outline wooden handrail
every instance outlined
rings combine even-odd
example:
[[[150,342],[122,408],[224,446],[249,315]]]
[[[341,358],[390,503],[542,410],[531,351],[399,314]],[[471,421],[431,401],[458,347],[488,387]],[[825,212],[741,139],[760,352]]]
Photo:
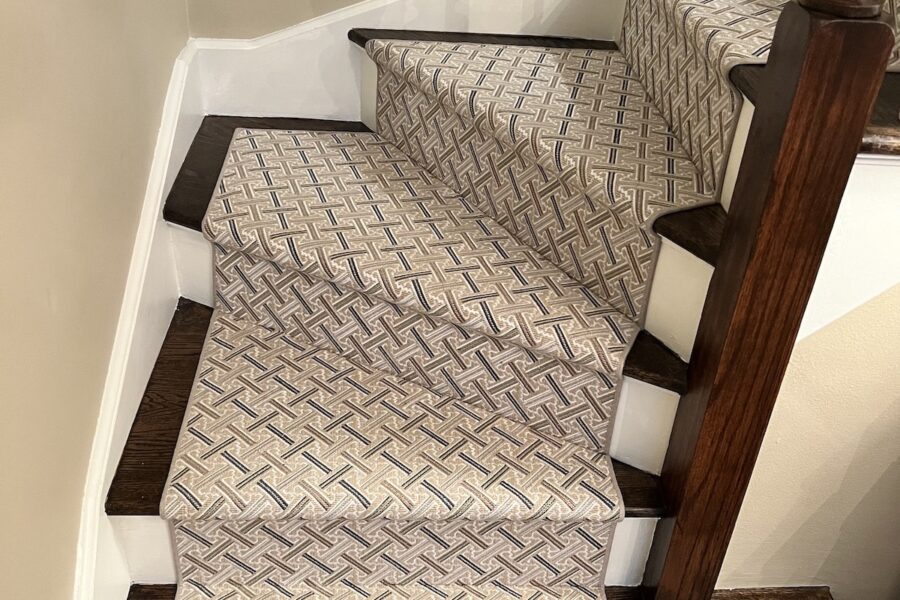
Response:
[[[862,0],[805,0],[787,5],[780,18],[747,141],[716,266],[705,303],[689,369],[688,390],[680,401],[661,478],[669,514],[657,527],[644,582],[657,600],[703,600],[711,597],[842,196],[884,74],[893,39],[891,28],[876,17],[881,4]]]

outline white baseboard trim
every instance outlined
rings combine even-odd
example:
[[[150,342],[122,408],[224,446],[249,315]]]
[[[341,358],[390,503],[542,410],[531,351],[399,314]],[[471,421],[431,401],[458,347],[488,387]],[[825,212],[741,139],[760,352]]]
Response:
[[[182,114],[182,105],[193,49],[187,48],[176,60],[169,83],[134,245],[90,455],[82,503],[73,593],[74,600],[122,600],[121,590],[130,584],[130,574],[121,566],[126,564],[109,525],[104,509],[105,496],[144,387],[177,302],[178,294],[173,258],[162,227],[161,211],[177,126]]]

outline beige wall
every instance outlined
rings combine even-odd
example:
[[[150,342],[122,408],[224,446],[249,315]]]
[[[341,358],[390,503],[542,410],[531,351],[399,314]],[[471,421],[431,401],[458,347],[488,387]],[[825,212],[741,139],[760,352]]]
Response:
[[[78,527],[88,458],[97,419],[102,390],[166,89],[174,60],[188,37],[184,0],[4,0],[0,5],[0,196],[2,278],[0,282],[0,484],[0,579],[3,598],[71,599]]]
[[[196,37],[229,38],[252,38],[286,28],[301,22],[356,3],[360,0],[187,0],[191,36]]]
[[[799,343],[795,349],[728,552],[720,580],[720,586],[779,585],[820,583],[831,586],[835,600],[895,600],[900,598],[900,284]]]

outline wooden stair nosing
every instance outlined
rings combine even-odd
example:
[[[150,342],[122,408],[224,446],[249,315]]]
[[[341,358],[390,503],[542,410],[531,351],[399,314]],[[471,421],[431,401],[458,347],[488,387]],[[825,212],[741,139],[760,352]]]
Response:
[[[864,133],[859,152],[864,153],[900,155],[900,73],[890,72],[885,75],[868,127]],[[738,65],[731,70],[729,76],[732,82],[754,105],[760,93],[765,65],[754,64],[752,65]]]
[[[127,600],[174,600],[176,595],[177,586],[172,584],[166,585],[140,585],[136,584],[131,586]],[[645,591],[637,587],[612,587],[606,587],[607,600],[642,600],[647,598]]]
[[[382,29],[374,28],[353,28],[348,31],[348,39],[360,47],[364,47],[368,41],[376,39],[386,39],[410,41],[426,41],[505,45],[536,47],[609,50],[617,50],[618,46],[615,41],[557,36],[547,36],[512,34],[503,34],[413,30]]]
[[[671,213],[660,216],[653,224],[654,231],[712,266],[715,265],[724,231],[727,214],[720,203],[692,208]]]
[[[143,397],[107,497],[106,514],[121,516],[157,515],[172,458],[212,313],[211,308],[181,298]],[[657,476],[613,460],[614,469],[628,517],[661,517],[665,513]],[[648,357],[661,351],[650,338],[644,342]]]
[[[323,131],[370,132],[361,122],[280,117],[257,117],[208,115],[204,117],[200,127],[188,151],[166,200],[163,213],[166,221],[198,231],[211,199],[235,129],[240,128]]]

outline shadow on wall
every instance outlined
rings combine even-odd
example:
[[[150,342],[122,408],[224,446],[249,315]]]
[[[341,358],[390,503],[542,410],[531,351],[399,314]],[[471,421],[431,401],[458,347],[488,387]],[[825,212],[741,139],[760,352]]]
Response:
[[[445,16],[448,29],[463,31],[568,36],[601,39],[617,38],[624,12],[625,0],[520,0],[514,3],[488,2],[481,0],[451,0],[446,3]],[[498,23],[508,23],[508,29],[498,28]]]
[[[895,543],[900,537],[900,523],[897,512],[897,495],[900,490],[900,458],[883,469],[871,464],[872,449],[896,444],[900,421],[885,409],[864,432],[858,450],[844,467],[823,465],[814,473],[796,481],[805,492],[803,501],[795,504],[752,558],[763,563],[762,573],[783,573],[788,581],[805,581],[811,577],[813,583],[831,586],[836,600],[875,599],[895,599],[900,597],[900,553],[877,542]],[[819,492],[827,482],[832,482],[832,492],[820,497]],[[818,562],[818,568],[810,573],[805,567]]]
[[[900,285],[895,287],[798,344],[794,352],[720,578],[719,588],[758,585],[829,585],[836,600],[895,600],[900,597],[900,520],[897,509],[900,492],[900,346]]]

